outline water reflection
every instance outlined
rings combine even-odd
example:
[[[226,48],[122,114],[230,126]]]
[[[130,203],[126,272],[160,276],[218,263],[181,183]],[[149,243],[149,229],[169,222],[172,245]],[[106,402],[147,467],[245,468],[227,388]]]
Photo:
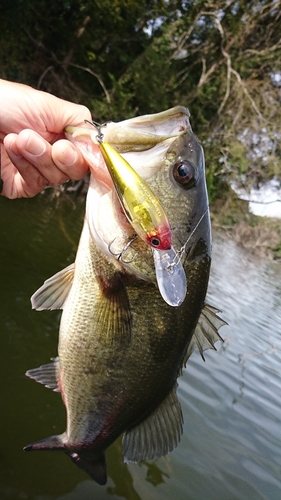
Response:
[[[75,199],[75,208],[67,198],[58,204],[48,193],[31,200],[16,200],[12,202],[0,198],[0,279],[0,306],[1,328],[0,342],[1,398],[2,404],[0,424],[0,498],[4,500],[87,500],[94,499],[160,500],[175,498],[179,500],[275,500],[281,499],[281,416],[280,412],[281,390],[280,382],[281,370],[281,264],[264,261],[252,256],[230,241],[215,237],[213,264],[208,297],[208,301],[223,310],[222,316],[230,325],[221,330],[225,342],[218,347],[218,352],[206,352],[206,363],[203,363],[199,354],[192,354],[180,382],[178,393],[182,405],[185,423],[181,443],[173,453],[164,458],[139,465],[122,463],[120,438],[107,452],[109,482],[104,488],[96,484],[77,468],[61,453],[23,454],[22,447],[29,442],[65,430],[65,412],[60,396],[25,378],[24,374],[26,370],[47,362],[51,356],[56,356],[59,315],[58,311],[37,313],[31,310],[29,298],[44,280],[73,261],[84,215],[84,203]]]
[[[108,463],[108,475],[115,486],[110,486],[106,488],[108,494],[111,495],[124,498],[128,500],[132,498],[136,500],[141,500],[141,498],[138,494],[134,487],[133,482],[133,478],[128,467],[120,458],[122,455],[122,450],[121,439],[119,438],[117,442],[115,442],[107,459]]]
[[[145,462],[145,466],[147,467],[147,471],[146,480],[154,486],[156,486],[166,482],[164,478],[169,478],[169,475],[160,469],[156,464],[157,463],[151,463]]]

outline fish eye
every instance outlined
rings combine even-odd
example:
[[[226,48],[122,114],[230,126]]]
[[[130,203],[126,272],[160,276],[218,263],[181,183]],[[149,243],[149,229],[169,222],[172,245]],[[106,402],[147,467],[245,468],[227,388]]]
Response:
[[[181,160],[174,165],[173,170],[173,176],[177,183],[188,189],[194,186],[196,182],[195,173],[195,169],[194,165],[190,162],[186,160]]]

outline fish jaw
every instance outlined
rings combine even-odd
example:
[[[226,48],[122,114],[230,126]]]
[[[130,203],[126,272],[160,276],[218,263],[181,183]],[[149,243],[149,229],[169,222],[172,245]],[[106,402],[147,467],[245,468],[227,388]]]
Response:
[[[154,175],[155,170],[163,158],[170,144],[183,133],[190,129],[189,113],[188,109],[182,106],[178,106],[171,109],[159,113],[132,118],[117,123],[113,122],[108,122],[97,128],[93,122],[93,127],[77,127],[69,125],[65,129],[65,137],[78,147],[83,155],[86,162],[95,176],[105,183],[109,181],[110,177],[108,173],[100,151],[101,133],[102,130],[102,141],[108,143],[117,151],[122,154],[128,153],[128,156],[124,156],[137,172],[145,179]],[[142,155],[136,154],[141,152],[144,153]]]
[[[75,127],[70,125],[66,127],[65,132],[66,137],[73,142],[78,144],[82,137],[88,137],[95,145],[99,145],[100,141],[100,132],[102,133],[103,141],[110,143],[118,152],[122,153],[134,151],[135,152],[148,150],[167,139],[176,137],[190,127],[189,118],[190,114],[187,108],[180,106],[175,107],[159,113],[145,115],[128,119],[117,123],[113,122],[107,122],[97,128],[93,122],[93,128],[85,127]]]

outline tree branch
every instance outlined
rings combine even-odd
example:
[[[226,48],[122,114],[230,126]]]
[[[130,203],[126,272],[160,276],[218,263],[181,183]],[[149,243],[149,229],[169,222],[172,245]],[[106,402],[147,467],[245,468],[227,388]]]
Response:
[[[72,66],[85,71],[87,72],[96,78],[101,86],[105,94],[107,102],[110,104],[111,102],[110,94],[109,93],[106,88],[106,87],[101,78],[98,74],[94,72],[89,68],[78,65],[74,63],[69,63],[69,66]]]

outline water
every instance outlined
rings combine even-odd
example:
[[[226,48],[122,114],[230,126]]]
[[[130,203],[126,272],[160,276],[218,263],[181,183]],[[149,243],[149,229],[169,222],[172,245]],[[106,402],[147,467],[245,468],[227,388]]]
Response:
[[[185,420],[183,437],[177,449],[166,457],[138,465],[124,465],[121,459],[121,440],[117,441],[107,452],[109,481],[105,487],[98,486],[61,453],[44,452],[22,453],[22,447],[30,442],[63,431],[65,427],[65,411],[59,395],[26,378],[24,374],[26,370],[47,362],[57,352],[58,312],[37,312],[31,310],[29,298],[45,279],[72,262],[83,221],[84,202],[65,198],[60,202],[48,192],[31,200],[0,200],[0,232],[1,236],[0,257],[0,307],[1,329],[0,341],[1,399],[0,440],[0,500],[113,500],[123,498],[130,500],[266,500],[279,500],[281,496],[281,330],[281,264],[258,259],[235,245],[234,242],[215,236],[212,272],[207,301],[223,310],[222,316],[230,325],[220,329],[225,341],[216,352],[207,351],[205,364],[197,352],[192,355],[181,378],[178,392]]]

